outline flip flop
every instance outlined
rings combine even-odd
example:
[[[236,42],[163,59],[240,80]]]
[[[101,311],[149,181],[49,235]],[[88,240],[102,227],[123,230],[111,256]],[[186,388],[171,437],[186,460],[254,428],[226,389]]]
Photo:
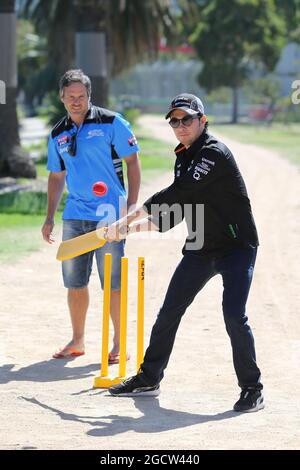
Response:
[[[120,354],[118,353],[112,353],[110,352],[108,356],[108,364],[111,365],[115,364],[119,364],[120,360]],[[128,353],[126,353],[126,361],[130,360],[130,354]]]
[[[80,351],[74,348],[70,347],[69,347],[60,348],[60,349],[54,353],[52,357],[55,359],[62,359],[67,358],[78,357],[84,355],[85,353],[84,351]],[[63,351],[68,351],[68,353],[67,354],[63,354]]]

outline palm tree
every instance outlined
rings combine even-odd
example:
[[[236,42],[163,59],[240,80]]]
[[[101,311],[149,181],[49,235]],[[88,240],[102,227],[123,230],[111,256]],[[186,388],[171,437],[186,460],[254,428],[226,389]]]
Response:
[[[164,35],[171,38],[173,28],[175,36],[175,23],[176,13],[172,6],[172,0],[112,0],[109,4],[107,32],[109,51],[111,57],[110,66],[111,75],[116,76],[125,69],[130,67],[137,63],[146,59],[156,59],[161,36]]]
[[[172,0],[50,0],[22,0],[23,13],[32,18],[38,28],[49,31],[49,51],[56,64],[57,75],[73,65],[83,68],[86,73],[91,76],[93,87],[93,101],[97,104],[107,105],[109,79],[134,64],[146,58],[155,58],[158,50],[159,40],[162,30],[165,34],[169,34],[173,21]]]
[[[75,48],[75,17],[73,0],[19,0],[19,14],[25,17],[33,20],[37,34],[44,36],[46,35],[48,40],[48,70],[51,75],[52,82],[57,88],[57,79],[68,68],[74,66]]]
[[[5,176],[13,176],[33,178],[36,177],[35,166],[26,153],[21,149],[20,142],[18,121],[16,105],[17,87],[17,71],[16,48],[16,25],[15,0],[2,0],[0,4],[0,41],[1,47],[0,64],[0,79],[5,83],[6,91],[6,104],[0,104],[0,175]]]

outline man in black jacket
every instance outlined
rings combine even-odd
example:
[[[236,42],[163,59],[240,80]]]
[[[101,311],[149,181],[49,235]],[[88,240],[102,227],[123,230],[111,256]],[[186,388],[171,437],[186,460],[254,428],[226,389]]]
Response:
[[[145,355],[144,361],[138,374],[109,389],[110,393],[115,396],[159,395],[159,384],[163,377],[173,347],[176,334],[182,316],[197,294],[214,275],[221,274],[224,288],[222,305],[226,329],[231,341],[234,366],[241,392],[240,398],[234,405],[234,411],[252,412],[264,408],[260,370],[257,365],[253,335],[246,314],[246,303],[252,279],[258,244],[258,239],[245,184],[232,154],[226,146],[207,132],[207,120],[201,100],[193,95],[185,93],[175,97],[171,103],[166,117],[180,143],[175,149],[176,157],[174,182],[167,188],[155,194],[144,203],[143,207],[108,228],[106,235],[108,241],[118,240],[132,233],[144,230],[158,230],[163,232],[173,227],[185,219],[188,230],[188,236],[183,249],[183,257],[174,273],[167,291],[165,299],[151,333],[150,343]]]

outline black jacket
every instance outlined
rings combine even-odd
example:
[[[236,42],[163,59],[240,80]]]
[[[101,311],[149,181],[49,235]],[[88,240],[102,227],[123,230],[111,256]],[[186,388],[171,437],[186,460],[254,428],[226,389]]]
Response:
[[[258,237],[245,184],[231,151],[224,144],[205,131],[187,150],[181,143],[176,147],[175,152],[177,156],[174,170],[175,174],[174,182],[167,188],[155,194],[144,203],[144,208],[152,217],[153,222],[159,227],[159,231],[164,232],[175,226],[185,218],[189,234],[182,252],[191,251],[197,253],[235,246],[254,247],[258,245]],[[201,239],[200,232],[204,234],[204,239],[200,246],[190,242]],[[204,208],[204,221],[201,217],[201,207]],[[175,205],[182,209],[174,211]],[[201,227],[198,220],[202,220]]]

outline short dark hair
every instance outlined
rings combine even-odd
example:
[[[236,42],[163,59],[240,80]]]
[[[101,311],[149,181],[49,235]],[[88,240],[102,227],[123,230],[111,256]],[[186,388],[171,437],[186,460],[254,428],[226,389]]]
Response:
[[[207,130],[209,125],[208,119],[205,123],[204,129]],[[198,112],[199,120],[203,117],[203,114],[199,113]]]
[[[88,96],[89,98],[91,95],[91,82],[90,78],[86,75],[85,75],[81,69],[71,69],[73,70],[68,70],[61,78],[59,82],[59,90],[61,97],[63,94],[65,86],[66,87],[73,83],[82,83],[86,88]]]

